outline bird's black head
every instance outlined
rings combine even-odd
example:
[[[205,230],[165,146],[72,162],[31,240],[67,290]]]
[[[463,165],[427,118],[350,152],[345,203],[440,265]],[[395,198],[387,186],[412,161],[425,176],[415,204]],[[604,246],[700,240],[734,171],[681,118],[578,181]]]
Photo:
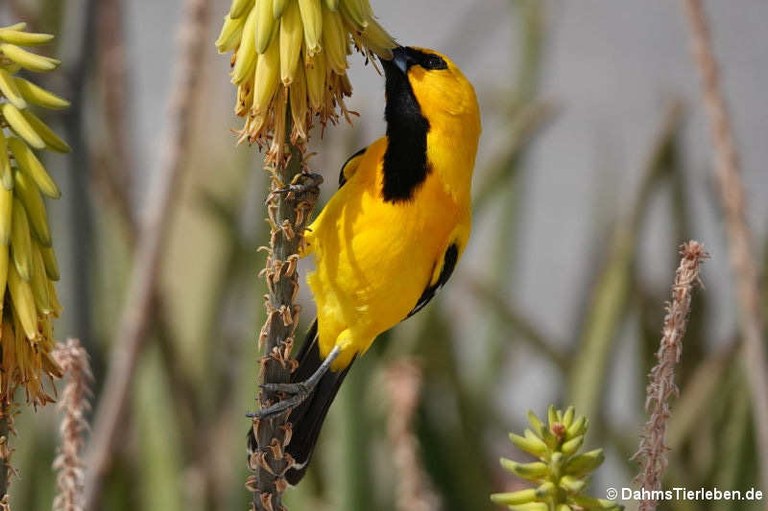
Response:
[[[411,47],[404,47],[400,46],[392,50],[393,58],[390,60],[383,60],[382,63],[388,80],[390,75],[398,72],[405,75],[412,66],[417,65],[427,70],[438,70],[447,69],[448,65],[444,58],[437,54],[429,51]]]

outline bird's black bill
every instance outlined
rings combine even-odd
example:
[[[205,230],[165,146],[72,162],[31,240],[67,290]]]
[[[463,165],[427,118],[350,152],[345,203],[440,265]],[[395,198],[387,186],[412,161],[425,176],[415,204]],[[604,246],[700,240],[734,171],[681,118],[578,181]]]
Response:
[[[410,48],[400,46],[393,50],[393,57],[391,63],[404,74],[406,74],[408,69],[410,60],[408,57],[408,49]]]

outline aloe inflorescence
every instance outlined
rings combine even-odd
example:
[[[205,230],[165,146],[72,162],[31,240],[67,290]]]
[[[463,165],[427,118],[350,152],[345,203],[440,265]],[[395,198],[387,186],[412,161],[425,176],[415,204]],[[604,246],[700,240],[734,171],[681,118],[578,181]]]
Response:
[[[25,23],[0,28],[0,306],[2,313],[0,366],[0,400],[7,403],[18,386],[25,388],[28,401],[38,405],[53,400],[43,387],[43,377],[60,377],[62,371],[50,354],[54,346],[52,321],[61,311],[54,284],[59,277],[43,196],[59,198],[60,190],[34,152],[47,149],[58,152],[67,152],[71,149],[33,112],[32,108],[62,109],[70,105],[67,101],[19,76],[18,72],[47,72],[56,69],[61,62],[23,48],[44,44],[52,39],[53,35],[27,32]]]
[[[506,493],[491,494],[491,499],[496,503],[508,506],[511,511],[576,511],[619,510],[624,508],[613,502],[588,496],[585,492],[589,477],[602,463],[605,458],[601,449],[580,453],[588,427],[588,421],[585,416],[577,416],[572,406],[563,412],[550,405],[546,424],[532,412],[527,413],[531,428],[525,430],[524,435],[510,434],[510,439],[515,446],[539,460],[523,464],[502,457],[501,464],[504,469],[528,481],[536,483],[537,487]]]
[[[375,20],[368,0],[233,0],[216,43],[220,53],[233,51],[231,79],[238,89],[235,113],[246,119],[239,139],[265,146],[271,138],[270,157],[279,162],[286,133],[286,115],[290,109],[291,128],[290,137],[294,144],[306,141],[308,131],[316,117],[323,124],[329,121],[334,122],[341,116],[349,117],[343,99],[351,94],[352,88],[347,75],[347,58],[353,46],[369,57],[391,58],[391,50],[395,45],[393,39]]]

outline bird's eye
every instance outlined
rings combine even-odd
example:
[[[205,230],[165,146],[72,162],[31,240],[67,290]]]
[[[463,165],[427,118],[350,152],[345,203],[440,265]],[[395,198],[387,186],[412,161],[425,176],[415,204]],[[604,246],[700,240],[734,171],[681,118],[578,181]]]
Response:
[[[447,64],[444,59],[436,55],[428,55],[421,64],[425,69],[434,70],[447,69]]]

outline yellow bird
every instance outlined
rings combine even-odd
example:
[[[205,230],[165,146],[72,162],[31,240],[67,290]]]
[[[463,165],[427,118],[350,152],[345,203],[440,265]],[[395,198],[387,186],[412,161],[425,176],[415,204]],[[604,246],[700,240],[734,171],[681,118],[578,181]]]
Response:
[[[432,50],[398,46],[391,61],[382,61],[386,79],[386,135],[354,155],[343,165],[338,189],[305,234],[305,255],[314,255],[316,268],[307,278],[317,305],[317,317],[297,358],[299,363],[290,383],[266,385],[266,390],[294,395],[255,414],[261,418],[289,410],[293,436],[287,449],[298,465],[285,475],[289,483],[296,484],[303,475],[317,439],[325,415],[354,359],[367,351],[377,336],[423,308],[450,277],[469,239],[471,224],[471,181],[481,127],[479,108],[473,86],[450,59]]]

